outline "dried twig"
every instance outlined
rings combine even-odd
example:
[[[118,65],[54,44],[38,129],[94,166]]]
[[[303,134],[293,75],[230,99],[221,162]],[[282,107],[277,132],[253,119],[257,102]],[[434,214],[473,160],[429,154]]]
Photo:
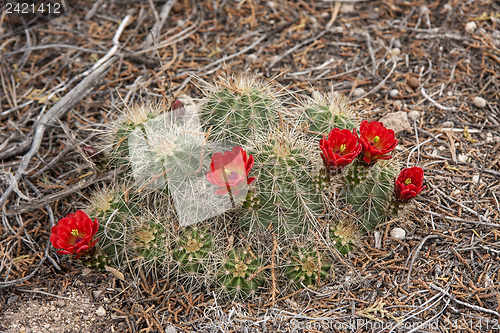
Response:
[[[142,48],[150,47],[154,40],[157,40],[169,14],[176,1],[177,0],[169,0],[165,2],[159,15],[154,8],[154,4],[150,0],[151,7],[154,12],[156,21],[154,25],[151,30],[151,34],[148,34],[147,38],[143,44]]]
[[[41,144],[46,128],[54,123],[82,100],[93,88],[112,66],[115,62],[113,58],[111,58],[91,73],[84,79],[58,102],[45,114],[41,117],[36,126],[34,131],[34,135],[31,147],[27,154],[23,157],[18,169],[14,177],[15,182],[11,182],[9,186],[0,198],[0,206],[2,206],[7,200],[10,195],[15,189],[15,183],[18,182],[25,172],[33,156],[37,154]]]

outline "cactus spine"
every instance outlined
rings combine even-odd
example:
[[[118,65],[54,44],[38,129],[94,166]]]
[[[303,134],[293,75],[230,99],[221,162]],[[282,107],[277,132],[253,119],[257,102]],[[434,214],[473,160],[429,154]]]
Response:
[[[308,248],[300,247],[290,253],[286,268],[285,275],[289,280],[290,283],[296,288],[300,289],[303,285],[309,288],[318,286],[320,281],[325,279],[331,267],[331,263],[326,261],[319,251],[313,248]]]
[[[223,290],[233,297],[254,295],[257,291],[263,287],[265,281],[261,268],[260,261],[250,249],[232,249],[224,260],[217,276],[218,282]]]
[[[191,275],[205,273],[207,257],[211,254],[212,250],[213,241],[211,236],[207,234],[205,230],[200,230],[197,228],[187,228],[182,230],[181,237],[178,239],[176,248],[173,251],[173,258],[177,263],[181,270]]]
[[[120,163],[128,166],[120,176],[128,185],[123,188],[119,185],[94,197],[90,206],[90,214],[101,222],[101,227],[98,233],[100,249],[119,267],[131,266],[130,261],[135,259],[137,268],[145,265],[148,271],[161,271],[162,275],[175,276],[199,285],[217,286],[233,297],[252,295],[266,289],[266,262],[277,262],[278,281],[286,280],[294,288],[320,286],[333,271],[332,262],[324,249],[333,246],[344,255],[350,252],[356,244],[359,227],[370,230],[392,217],[390,209],[396,167],[387,160],[366,165],[359,157],[334,175],[323,168],[318,141],[333,128],[352,129],[358,125],[358,119],[349,109],[346,102],[332,93],[325,95],[316,93],[300,107],[285,105],[286,101],[301,99],[290,93],[285,100],[279,95],[289,92],[243,77],[224,81],[207,89],[205,102],[201,107],[201,124],[187,111],[169,113],[163,105],[150,105],[132,108],[126,112],[117,124],[110,142],[113,147],[112,155],[117,163],[110,165],[118,169]],[[233,199],[227,208],[222,202],[233,192],[215,194],[226,186],[230,176],[244,176],[233,170],[218,168],[227,171],[226,183],[208,182],[213,153],[230,150],[238,145],[255,159],[248,176],[257,178],[237,188],[247,197],[241,205]],[[330,219],[340,207],[351,207],[354,214],[346,221],[332,223]],[[202,225],[186,227],[179,210],[181,205],[200,221],[204,221]],[[298,240],[307,239],[314,233],[318,236],[314,246],[296,246]],[[256,234],[266,235],[267,239],[261,243]],[[229,244],[222,244],[221,239],[230,239]],[[276,248],[278,253],[271,254],[270,248]],[[226,234],[221,237],[216,234],[222,230]],[[256,251],[255,246],[262,246],[263,250]]]

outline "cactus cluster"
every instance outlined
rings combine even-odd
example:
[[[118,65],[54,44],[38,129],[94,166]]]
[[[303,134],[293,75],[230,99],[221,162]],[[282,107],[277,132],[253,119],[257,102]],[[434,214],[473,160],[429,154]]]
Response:
[[[369,231],[394,216],[394,180],[398,167],[387,154],[394,145],[377,125],[371,134],[349,108],[347,102],[334,94],[313,93],[313,98],[302,98],[271,83],[263,84],[254,79],[240,77],[205,86],[205,100],[200,105],[176,100],[170,109],[162,105],[137,106],[125,111],[112,130],[108,140],[108,166],[117,170],[114,186],[99,191],[91,198],[87,212],[100,221],[98,250],[116,268],[144,269],[157,275],[177,277],[179,282],[192,281],[192,285],[214,287],[233,297],[245,297],[269,292],[269,277],[277,275],[272,288],[315,288],[331,281],[335,266],[333,250],[347,256],[359,243],[360,231]],[[413,171],[398,183],[402,187],[417,183]],[[359,145],[339,141],[331,135],[348,136]],[[303,101],[300,105],[285,104],[290,100]],[[417,190],[412,189],[405,192],[405,199]]]

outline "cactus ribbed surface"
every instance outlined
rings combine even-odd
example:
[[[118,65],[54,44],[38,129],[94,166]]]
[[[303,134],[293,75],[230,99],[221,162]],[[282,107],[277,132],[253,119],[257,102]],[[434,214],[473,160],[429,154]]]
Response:
[[[273,288],[320,287],[334,275],[332,250],[347,255],[358,242],[360,230],[369,231],[392,218],[403,203],[394,203],[394,179],[397,173],[396,163],[386,154],[364,162],[362,156],[354,155],[344,164],[327,164],[335,159],[346,158],[346,145],[319,146],[321,137],[341,132],[332,128],[349,129],[353,142],[361,139],[355,129],[359,123],[357,116],[350,110],[346,101],[332,93],[328,94],[314,93],[312,98],[307,98],[270,83],[265,84],[243,76],[206,86],[204,102],[199,107],[199,115],[176,100],[174,111],[163,105],[146,105],[128,109],[116,124],[108,143],[112,146],[109,165],[118,171],[113,189],[101,191],[92,197],[88,212],[100,221],[98,249],[104,258],[90,264],[101,268],[109,262],[119,268],[144,269],[156,276],[166,276],[189,288],[196,286],[216,287],[231,297],[247,297],[268,290],[267,278],[273,275]],[[370,140],[384,140],[372,133],[365,140],[370,150]],[[286,104],[291,101],[304,101],[301,106]],[[350,210],[349,214],[338,216],[343,210]],[[306,239],[306,246],[296,245]]]
[[[261,267],[259,263],[259,259],[248,249],[232,249],[224,260],[217,276],[220,285],[223,291],[227,292],[231,296],[246,296],[255,294],[258,290],[264,286],[265,280],[263,276],[263,272],[260,271]]]
[[[290,259],[287,263],[285,274],[291,284],[300,289],[303,285],[307,287],[316,287],[320,280],[324,281],[331,267],[331,263],[327,262],[323,257],[318,250],[301,247],[293,251],[289,254]]]

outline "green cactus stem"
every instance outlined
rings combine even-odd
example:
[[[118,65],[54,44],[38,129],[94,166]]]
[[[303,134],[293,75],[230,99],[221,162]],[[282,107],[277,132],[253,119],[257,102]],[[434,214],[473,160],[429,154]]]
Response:
[[[265,280],[261,271],[260,261],[249,249],[245,250],[240,250],[233,249],[229,253],[221,267],[217,276],[221,288],[231,296],[246,296],[253,295],[263,287]]]
[[[205,271],[206,261],[212,250],[213,239],[206,231],[194,227],[192,228],[187,228],[183,230],[180,238],[177,243],[177,245],[173,251],[173,258],[178,264],[181,270],[189,274],[203,273]]]
[[[316,287],[321,280],[325,279],[332,264],[324,260],[318,250],[314,249],[299,248],[289,254],[289,258],[285,272],[285,275],[293,286],[294,285],[299,290],[303,285],[309,288]]]

